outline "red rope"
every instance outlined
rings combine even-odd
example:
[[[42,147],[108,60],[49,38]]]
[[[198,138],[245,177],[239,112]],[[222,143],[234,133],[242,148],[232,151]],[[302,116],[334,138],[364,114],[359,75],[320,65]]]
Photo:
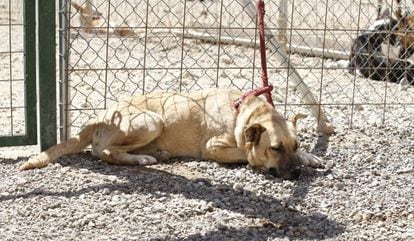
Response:
[[[266,99],[274,108],[274,104],[271,96],[271,92],[274,87],[268,83],[267,67],[266,54],[265,38],[264,23],[264,12],[265,14],[264,5],[264,0],[257,0],[256,5],[258,13],[259,34],[260,44],[260,50],[261,58],[262,74],[261,79],[262,77],[263,86],[249,91],[244,94],[238,99],[234,103],[234,107],[238,110],[240,105],[247,96],[252,95],[258,96],[262,94],[265,94]]]
[[[234,107],[238,110],[241,104],[246,97],[252,95],[258,96],[265,93],[269,93],[272,91],[273,87],[272,85],[266,85],[268,86],[263,86],[249,91],[245,93],[234,102]],[[273,102],[270,102],[272,105],[274,108]],[[270,97],[271,99],[271,96]]]

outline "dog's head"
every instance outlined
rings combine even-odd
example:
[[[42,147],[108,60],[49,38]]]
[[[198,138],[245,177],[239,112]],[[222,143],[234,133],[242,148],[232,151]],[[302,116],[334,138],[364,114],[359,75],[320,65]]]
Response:
[[[92,6],[90,2],[91,1],[86,1],[84,4],[80,5],[73,2],[71,4],[80,14],[80,19],[82,27],[102,27],[105,21],[103,17],[101,12],[97,11],[97,9]]]
[[[270,106],[266,103],[262,102],[262,104],[251,103],[253,104],[243,110],[249,113],[243,115],[248,117],[243,130],[244,148],[249,164],[254,167],[267,169],[272,175],[286,179],[297,179],[301,172],[299,159],[297,152],[299,145],[298,139],[296,133],[296,120],[304,116],[297,116],[290,121],[285,119]]]

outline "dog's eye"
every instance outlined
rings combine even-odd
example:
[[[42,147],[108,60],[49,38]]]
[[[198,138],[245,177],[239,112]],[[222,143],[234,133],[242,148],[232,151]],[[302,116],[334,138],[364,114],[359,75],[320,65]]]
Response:
[[[284,150],[283,146],[279,145],[277,146],[272,146],[271,149],[276,152],[282,152]]]

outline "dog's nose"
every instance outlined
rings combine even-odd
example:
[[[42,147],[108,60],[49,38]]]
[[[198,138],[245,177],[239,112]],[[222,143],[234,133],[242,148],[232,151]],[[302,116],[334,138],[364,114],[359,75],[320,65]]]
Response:
[[[277,168],[272,167],[268,169],[269,174],[276,177],[279,177],[279,174]]]

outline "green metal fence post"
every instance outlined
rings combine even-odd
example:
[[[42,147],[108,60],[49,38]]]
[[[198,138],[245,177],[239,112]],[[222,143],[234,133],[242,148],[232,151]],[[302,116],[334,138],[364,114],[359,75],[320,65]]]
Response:
[[[26,98],[25,102],[26,108],[26,135],[29,140],[24,144],[37,144],[37,119],[36,96],[37,98],[36,89],[36,32],[36,28],[35,19],[36,13],[35,6],[35,2],[25,1],[24,4],[24,21],[25,25],[24,32],[25,38],[24,42],[25,62],[24,68],[25,74],[25,92]]]
[[[38,69],[39,91],[39,110],[40,132],[40,145],[42,151],[56,144],[57,140],[56,107],[56,55],[55,24],[55,0],[37,0],[37,15],[38,31],[37,35],[38,45]]]

